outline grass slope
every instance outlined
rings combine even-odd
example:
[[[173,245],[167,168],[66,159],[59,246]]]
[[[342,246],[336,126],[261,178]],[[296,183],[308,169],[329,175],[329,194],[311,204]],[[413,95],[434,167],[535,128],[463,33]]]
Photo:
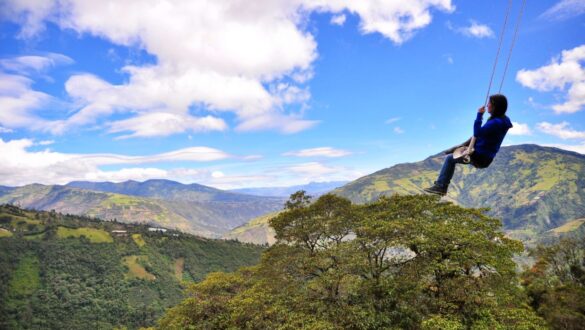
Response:
[[[568,222],[561,226],[551,230],[551,232],[555,233],[556,234],[562,234],[572,232],[577,230],[585,223],[585,219],[579,219]]]
[[[100,229],[90,228],[75,228],[57,227],[57,238],[68,238],[72,237],[76,238],[83,237],[87,238],[91,243],[112,243],[113,239],[108,232]]]

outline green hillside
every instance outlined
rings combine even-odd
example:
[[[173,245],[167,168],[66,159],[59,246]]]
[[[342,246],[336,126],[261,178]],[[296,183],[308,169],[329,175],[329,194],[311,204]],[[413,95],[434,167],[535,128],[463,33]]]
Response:
[[[569,221],[585,216],[585,155],[552,148],[533,145],[519,145],[517,146],[503,147],[490,167],[482,170],[475,169],[470,166],[458,166],[448,194],[445,198],[465,207],[490,208],[489,215],[501,219],[508,234],[516,238],[527,241],[551,229],[562,225]],[[437,155],[419,162],[396,165],[356,180],[334,191],[338,195],[346,197],[355,202],[362,203],[372,201],[383,195],[420,193],[420,189],[431,184],[436,179],[443,161],[443,155]]]
[[[115,327],[126,327],[132,329],[154,325],[155,320],[162,315],[165,309],[176,304],[184,298],[183,290],[187,283],[202,280],[207,273],[217,271],[233,271],[240,267],[257,263],[262,250],[259,246],[241,244],[233,241],[220,241],[201,238],[170,230],[163,232],[150,231],[147,225],[131,225],[51,212],[26,211],[14,206],[0,206],[0,329],[111,329]]]
[[[179,183],[170,183],[166,181],[167,187],[162,187],[160,182],[155,181],[140,184],[145,191],[139,195],[136,185],[128,183],[117,184],[107,183],[87,185],[89,187],[115,191],[122,191],[129,194],[123,194],[112,192],[82,189],[68,186],[50,186],[35,184],[0,191],[0,203],[7,203],[40,210],[54,210],[65,213],[89,216],[109,220],[116,219],[120,221],[134,223],[155,223],[161,226],[176,229],[205,237],[216,238],[232,229],[258,216],[281,209],[284,201],[280,198],[258,197],[226,192],[207,187],[206,191],[201,192],[188,190],[194,185],[183,185]],[[157,195],[154,188],[162,188],[161,193]],[[197,189],[203,189],[202,186],[197,185]]]

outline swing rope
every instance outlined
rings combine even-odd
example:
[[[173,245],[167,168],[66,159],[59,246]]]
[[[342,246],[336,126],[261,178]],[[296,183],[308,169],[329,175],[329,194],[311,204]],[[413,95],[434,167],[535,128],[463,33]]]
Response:
[[[484,105],[487,106],[492,85],[504,37],[504,35],[508,21],[509,15],[511,11],[513,0],[509,0],[504,21],[500,35],[497,51],[493,66],[488,88]],[[525,8],[526,0],[523,0],[517,20],[513,38],[500,84],[498,93],[502,93],[501,92],[511,57],[516,41],[522,16]],[[464,163],[471,163],[471,155],[474,151],[474,145],[476,141],[476,137],[472,136],[468,145],[462,153],[460,157],[463,157]]]
[[[509,0],[508,3],[505,19],[500,34],[499,42],[493,66],[491,75],[485,100],[484,105],[487,105],[491,88],[497,65],[502,44],[503,43],[504,35],[506,28],[513,1]]]
[[[517,20],[514,34],[510,48],[508,56],[505,67],[503,73],[499,88],[498,93],[502,93],[501,92],[506,75],[512,54],[517,38],[519,28],[525,7],[526,3],[526,0],[523,0]],[[489,90],[488,93],[489,95]]]

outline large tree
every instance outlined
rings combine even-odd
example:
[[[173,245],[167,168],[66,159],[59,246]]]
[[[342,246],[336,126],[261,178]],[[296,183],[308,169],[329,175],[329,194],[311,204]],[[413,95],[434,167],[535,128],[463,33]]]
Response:
[[[483,215],[485,210],[465,209],[430,196],[400,196],[384,197],[368,205],[353,205],[346,199],[333,195],[323,195],[312,204],[303,192],[291,196],[286,211],[271,220],[278,242],[264,253],[259,265],[230,274],[216,273],[189,288],[190,297],[168,312],[160,322],[161,328],[225,329],[230,328],[265,329],[293,329],[300,328],[323,329],[437,328],[448,329],[471,328],[483,329],[504,328],[533,329],[542,327],[543,322],[528,306],[519,285],[512,256],[523,249],[520,242],[506,238],[501,231],[501,221]]]

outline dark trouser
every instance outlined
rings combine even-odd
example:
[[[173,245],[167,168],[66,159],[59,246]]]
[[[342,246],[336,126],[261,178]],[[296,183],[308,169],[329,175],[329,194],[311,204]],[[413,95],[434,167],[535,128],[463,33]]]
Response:
[[[447,189],[454,174],[456,164],[463,164],[463,159],[454,159],[452,154],[446,155],[446,157],[440,173],[438,178],[435,184],[442,188]],[[472,154],[471,159],[471,164],[477,168],[485,168],[489,166],[492,160],[478,155]]]

